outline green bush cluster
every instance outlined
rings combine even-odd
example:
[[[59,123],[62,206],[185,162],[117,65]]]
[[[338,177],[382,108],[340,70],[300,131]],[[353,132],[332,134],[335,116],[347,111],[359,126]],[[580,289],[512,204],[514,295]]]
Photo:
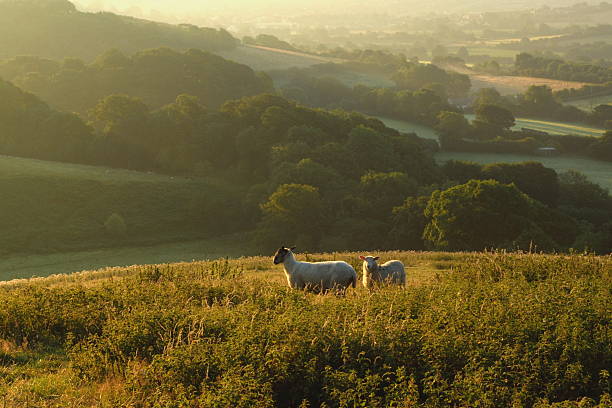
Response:
[[[75,374],[86,384],[121,378],[123,391],[142,407],[222,407],[226,406],[303,407],[380,407],[403,406],[426,407],[470,406],[573,407],[603,407],[610,402],[611,387],[609,369],[612,363],[609,309],[611,259],[588,256],[553,256],[494,253],[466,255],[462,261],[453,256],[454,272],[440,276],[434,284],[401,289],[387,288],[370,294],[360,289],[343,298],[299,293],[252,275],[239,274],[223,279],[201,273],[214,265],[183,264],[158,268],[155,279],[142,279],[152,269],[134,268],[126,278],[97,285],[6,288],[0,290],[0,329],[6,342],[28,343],[33,347],[55,344],[67,350]],[[230,268],[242,268],[241,261],[230,261]],[[399,256],[409,263],[410,253]]]

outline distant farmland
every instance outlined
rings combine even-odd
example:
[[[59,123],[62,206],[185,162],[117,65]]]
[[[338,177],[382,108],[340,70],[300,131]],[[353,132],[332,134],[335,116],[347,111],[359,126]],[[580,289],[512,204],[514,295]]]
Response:
[[[612,163],[584,158],[560,156],[562,157],[544,157],[532,155],[520,155],[485,153],[457,152],[440,152],[435,155],[437,162],[444,162],[452,159],[461,160],[472,161],[483,164],[497,162],[508,162],[537,161],[542,163],[546,166],[554,169],[558,172],[563,172],[571,169],[579,171],[583,173],[592,181],[612,191]],[[387,126],[398,130],[405,133],[415,133],[421,138],[437,140],[437,134],[433,129],[425,126],[404,121],[378,117]],[[527,119],[521,119],[517,121],[517,126],[535,128],[531,123],[539,121],[531,121]],[[547,122],[541,122],[551,127],[558,125],[565,129],[569,129],[575,125]],[[593,131],[600,132],[600,130],[594,129]],[[575,130],[572,134],[578,134]]]
[[[556,135],[573,135],[601,137],[605,132],[605,130],[586,126],[579,124],[546,121],[524,118],[517,118],[514,130],[519,130],[522,128],[526,128],[549,133]],[[405,121],[381,117],[376,117],[380,120],[387,126],[398,130],[405,133],[415,133],[421,138],[437,140],[438,138],[437,134],[433,128],[423,125]],[[468,120],[473,120],[476,116],[472,114],[465,115]]]
[[[524,118],[517,118],[515,121],[516,124],[513,129],[518,130],[525,128],[544,132],[556,135],[576,135],[583,136],[600,137],[605,133],[605,129],[596,128],[580,124],[548,121]],[[476,116],[470,113],[469,115],[465,115],[468,120],[473,120]]]

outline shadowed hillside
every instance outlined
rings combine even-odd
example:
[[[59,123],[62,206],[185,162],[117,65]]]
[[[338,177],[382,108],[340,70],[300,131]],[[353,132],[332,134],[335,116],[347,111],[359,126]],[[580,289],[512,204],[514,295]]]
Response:
[[[51,58],[75,57],[89,60],[112,47],[131,53],[141,49],[164,46],[180,49],[197,48],[212,51],[230,49],[236,46],[237,42],[227,31],[186,25],[176,26],[102,12],[98,13],[86,13],[78,11],[73,4],[66,0],[0,0],[0,59],[20,55],[36,55]]]

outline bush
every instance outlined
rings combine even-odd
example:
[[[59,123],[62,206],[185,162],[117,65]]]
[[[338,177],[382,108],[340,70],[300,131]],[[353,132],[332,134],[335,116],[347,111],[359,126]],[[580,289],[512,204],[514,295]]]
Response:
[[[125,235],[127,231],[127,227],[124,218],[120,215],[116,213],[112,213],[107,219],[104,224],[105,230],[106,228],[107,233],[115,237],[121,237]]]

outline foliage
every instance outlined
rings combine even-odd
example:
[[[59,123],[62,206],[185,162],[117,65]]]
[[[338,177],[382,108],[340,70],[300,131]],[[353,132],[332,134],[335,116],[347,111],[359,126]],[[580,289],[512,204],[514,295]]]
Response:
[[[576,232],[571,220],[542,206],[522,193],[513,185],[502,184],[493,180],[478,181],[472,180],[465,184],[453,187],[447,190],[434,192],[425,211],[428,222],[423,236],[430,245],[437,249],[464,250],[475,250],[485,248],[513,247],[517,245],[525,249],[524,244],[533,244],[549,250],[557,247],[555,240],[562,243],[573,242]],[[559,228],[564,229],[562,234],[552,230],[556,221]]]
[[[153,406],[293,406],[444,407],[449,406],[606,407],[610,400],[609,367],[612,361],[609,331],[610,258],[585,255],[556,256],[499,253],[427,254],[399,252],[380,254],[385,258],[401,259],[407,266],[424,258],[447,263],[454,271],[427,272],[431,281],[418,281],[412,273],[410,289],[384,288],[369,294],[360,287],[345,297],[321,296],[288,290],[279,267],[272,268],[269,258],[245,258],[227,261],[232,268],[248,268],[250,272],[226,278],[208,275],[212,262],[126,267],[120,279],[92,281],[76,279],[72,284],[57,285],[50,280],[4,286],[0,292],[0,329],[7,344],[21,345],[21,349],[7,347],[0,356],[5,375],[1,385],[8,404],[19,405],[25,396],[31,405],[54,407],[75,405],[96,406],[103,400],[116,407]],[[316,260],[343,259],[357,263],[359,253],[311,255]],[[42,386],[44,378],[51,378],[56,387]]]
[[[215,109],[228,100],[270,91],[271,87],[268,79],[257,75],[251,68],[198,49],[192,49],[182,52],[166,48],[156,48],[137,52],[129,57],[117,49],[111,49],[100,55],[91,64],[77,63],[73,60],[64,63],[46,60],[40,57],[17,57],[0,63],[0,76],[15,83],[23,89],[34,93],[55,107],[64,111],[84,113],[95,106],[98,101],[113,94],[124,94],[142,99],[145,104],[152,108],[159,108],[174,101],[181,93],[197,96],[204,105]]]
[[[526,53],[521,53],[516,56],[515,65],[515,72],[520,75],[532,76],[574,81],[588,82],[593,83],[603,83],[612,81],[612,70],[602,66],[584,63],[579,63],[537,56]]]

